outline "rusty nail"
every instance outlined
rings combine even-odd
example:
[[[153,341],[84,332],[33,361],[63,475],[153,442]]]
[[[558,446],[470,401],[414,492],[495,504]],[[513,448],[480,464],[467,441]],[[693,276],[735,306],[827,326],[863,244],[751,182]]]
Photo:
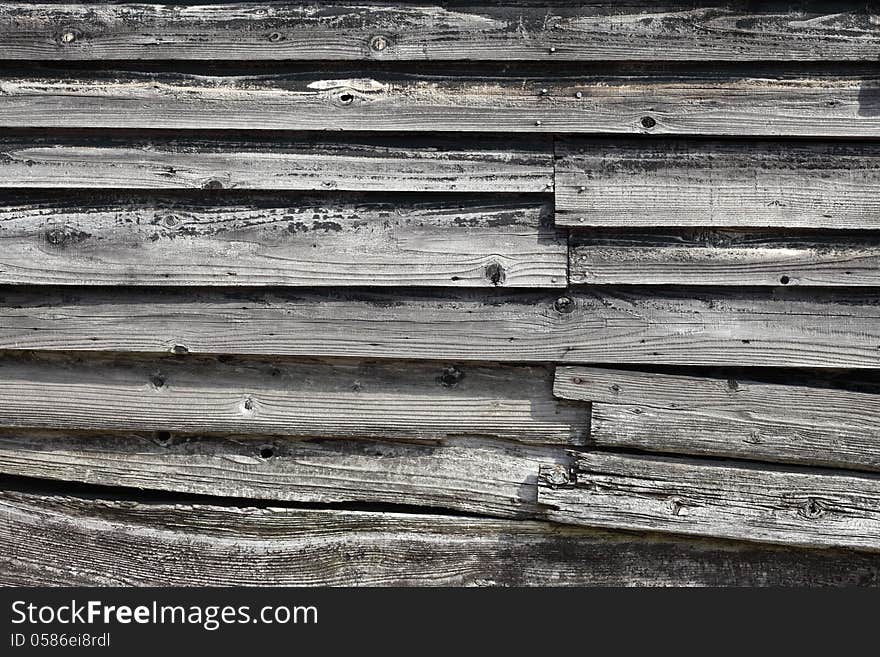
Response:
[[[551,46],[549,49],[549,53],[553,54],[554,53],[556,52],[556,48]]]
[[[535,126],[540,126],[542,125],[542,121],[540,120],[536,120],[535,122]]]
[[[565,314],[573,312],[574,306],[574,301],[569,297],[564,296],[558,298],[554,303],[554,308],[557,312]]]
[[[277,42],[281,40],[282,36],[279,32],[274,32],[269,35],[269,40],[273,42]]]
[[[549,93],[548,89],[544,88],[543,87],[540,91],[541,96],[542,95],[546,95]]]
[[[587,190],[586,186],[582,185],[578,187],[578,191],[579,193],[583,193]]]
[[[579,99],[580,99],[583,97],[583,93],[579,91],[575,93],[575,97]]]
[[[72,31],[65,31],[61,36],[61,41],[64,43],[73,43],[76,39],[76,34]]]
[[[383,51],[388,47],[389,43],[387,38],[383,36],[379,35],[372,38],[370,44],[371,49],[375,51]]]

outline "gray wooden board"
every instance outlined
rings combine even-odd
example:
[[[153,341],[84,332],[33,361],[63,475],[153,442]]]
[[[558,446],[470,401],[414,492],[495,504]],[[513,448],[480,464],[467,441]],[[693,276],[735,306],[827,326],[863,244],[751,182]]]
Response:
[[[438,137],[401,139],[357,137],[342,141],[270,134],[254,138],[231,138],[218,135],[181,138],[173,135],[152,136],[146,140],[142,133],[125,137],[108,136],[48,137],[37,135],[7,136],[0,139],[0,187],[21,188],[179,189],[224,188],[240,189],[471,192],[552,192],[553,174],[552,147],[548,139],[471,139],[466,142]]]
[[[0,283],[50,283],[70,285],[182,285],[395,286],[418,285],[458,286],[563,287],[567,285],[567,238],[552,226],[552,205],[540,199],[461,198],[423,201],[406,198],[379,201],[364,197],[328,199],[268,197],[131,199],[121,196],[102,198],[56,194],[43,198],[8,197],[11,204],[0,206]]]
[[[57,481],[194,494],[303,503],[357,503],[392,504],[439,508],[499,517],[538,517],[541,511],[537,504],[537,475],[541,464],[570,464],[570,457],[563,449],[526,446],[479,438],[449,438],[438,444],[387,442],[368,440],[292,440],[274,436],[229,435],[212,437],[191,435],[105,434],[14,430],[0,432],[0,473]],[[417,438],[424,419],[416,411],[411,414],[412,435]],[[442,397],[438,396],[436,406],[442,406]]]
[[[168,289],[164,290],[36,287],[4,289],[0,294],[0,349],[81,350],[193,353],[231,353],[324,356],[601,363],[633,363],[880,368],[880,300],[874,291],[777,288],[773,290],[590,288],[564,296],[542,292],[438,290],[249,290],[218,288],[212,290]]]
[[[809,464],[880,471],[880,395],[835,388],[760,382],[741,378],[711,378],[572,366],[556,368],[554,393],[561,398],[592,402],[590,444],[595,446]],[[792,384],[802,383],[792,376]]]
[[[642,232],[595,229],[571,235],[569,265],[570,282],[575,283],[598,284],[661,284],[747,286],[751,285],[880,286],[880,233],[840,231],[811,232],[703,229],[688,229]]]
[[[556,192],[557,222],[562,225],[640,227],[656,226],[737,227],[880,228],[880,143],[730,142],[670,140],[616,140],[560,139],[557,143],[557,169]],[[829,92],[827,103],[838,103],[837,93]]]
[[[533,522],[418,514],[218,506],[183,503],[154,503],[42,494],[3,490],[0,495],[0,583],[7,585],[195,586],[200,585],[455,585],[459,586],[520,585],[548,586],[559,585],[877,585],[880,581],[880,563],[876,554],[831,550],[790,550],[773,546],[611,532]]]
[[[0,37],[4,44],[4,58],[34,60],[167,59],[236,59],[259,60],[297,59],[404,60],[655,60],[877,60],[880,55],[880,39],[875,18],[862,2],[799,2],[797,10],[778,2],[743,9],[739,3],[606,2],[517,3],[505,6],[442,2],[406,6],[399,3],[244,3],[192,6],[72,3],[54,4],[4,3],[0,8]]]
[[[815,547],[844,547],[875,551],[880,550],[880,479],[876,475],[832,474],[820,471],[775,469],[719,461],[627,455],[591,452],[578,454],[574,473],[568,473],[563,466],[542,466],[539,478],[538,502],[546,506],[548,518],[559,522],[642,531],[656,531]]]
[[[224,432],[333,437],[396,437],[434,441],[447,436],[486,435],[538,443],[583,444],[589,431],[589,408],[552,397],[552,371],[546,367],[458,365],[447,363],[330,362],[194,357],[189,358],[48,354],[8,354],[0,357],[0,394],[17,401],[0,410],[0,426],[12,427],[201,432]]]
[[[243,129],[411,131],[624,133],[849,137],[880,137],[880,79],[867,74],[805,77],[743,77],[701,73],[674,75],[664,73],[585,77],[521,76],[447,72],[426,75],[411,72],[330,70],[255,76],[71,71],[63,70],[0,78],[0,128],[38,128]]]

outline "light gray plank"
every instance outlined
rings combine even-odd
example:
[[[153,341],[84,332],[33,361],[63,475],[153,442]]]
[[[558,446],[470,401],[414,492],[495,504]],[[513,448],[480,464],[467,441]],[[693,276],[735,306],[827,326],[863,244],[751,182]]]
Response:
[[[538,292],[429,290],[347,291],[147,290],[23,288],[0,291],[0,349],[97,350],[175,353],[233,353],[322,356],[601,363],[637,363],[880,368],[880,309],[877,292],[786,288],[773,290],[593,288],[563,296]]]
[[[861,286],[880,286],[880,233],[827,232],[817,233],[768,232],[706,229],[685,231],[619,232],[596,231],[572,236],[569,263],[570,280],[574,283],[599,284],[664,284],[742,286],[754,285]]]
[[[0,283],[83,285],[202,285],[371,286],[558,287],[567,285],[567,249],[565,235],[552,227],[552,207],[541,199],[500,200],[470,197],[419,202],[409,198],[381,201],[366,198],[320,199],[288,199],[275,197],[189,200],[180,198],[134,200],[118,196],[102,198],[58,194],[27,199],[9,197],[10,205],[0,205]]]
[[[773,546],[618,533],[532,522],[431,515],[351,511],[224,507],[201,504],[150,503],[5,491],[0,492],[0,582],[5,585],[113,585],[118,586],[277,585],[300,586],[355,585],[433,585],[482,586],[505,585],[877,585],[880,581],[878,555],[846,551],[786,550]]]
[[[484,435],[538,443],[583,444],[588,432],[589,409],[552,398],[552,371],[544,367],[457,365],[448,363],[294,362],[281,360],[218,358],[166,358],[9,354],[0,358],[0,395],[17,401],[0,410],[0,427],[114,430],[153,430],[291,435],[314,437],[395,437],[431,441],[450,436]]]
[[[814,547],[845,547],[880,552],[880,479],[870,475],[850,475],[764,469],[709,461],[595,453],[580,453],[573,476],[559,466],[542,466],[539,482],[539,503],[547,505],[549,518],[560,522],[633,530],[669,532]]]
[[[622,3],[596,2],[512,3],[505,6],[438,2],[413,6],[387,2],[294,4],[287,2],[189,6],[73,3],[43,4],[5,3],[0,7],[0,32],[7,59],[42,60],[160,59],[223,59],[274,60],[278,59],[419,60],[655,60],[876,60],[880,57],[876,21],[863,2],[799,2],[795,12],[789,5],[766,3],[744,9],[735,3],[631,2]]]
[[[557,223],[564,225],[639,227],[657,226],[784,227],[880,229],[880,145],[873,143],[806,143],[704,142],[675,140],[605,141],[572,139],[559,141],[556,192]],[[837,92],[829,92],[829,104],[838,102]],[[866,106],[858,111],[867,115],[875,113]],[[750,99],[757,90],[745,94]]]
[[[591,444],[595,446],[809,464],[855,469],[880,470],[880,394],[814,386],[791,377],[793,385],[758,382],[737,377],[727,379],[579,367],[557,367],[553,393],[562,398],[592,402]]]
[[[880,82],[868,75],[799,78],[766,76],[758,79],[697,73],[678,76],[651,74],[573,78],[507,76],[493,77],[481,72],[429,74],[385,71],[366,78],[364,71],[325,71],[256,77],[145,73],[82,73],[65,70],[36,75],[0,78],[0,128],[103,128],[172,129],[321,130],[588,133],[626,133],[850,137],[880,137]]]

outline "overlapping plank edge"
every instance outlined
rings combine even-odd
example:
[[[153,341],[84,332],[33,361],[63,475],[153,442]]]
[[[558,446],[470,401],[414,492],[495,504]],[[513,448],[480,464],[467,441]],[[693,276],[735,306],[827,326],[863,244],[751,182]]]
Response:
[[[880,368],[880,299],[874,290],[783,288],[763,290],[633,288],[595,287],[572,292],[400,288],[381,291],[360,289],[298,290],[91,288],[70,289],[41,286],[0,290],[0,349],[245,354],[525,362],[530,361],[728,365]]]
[[[560,366],[556,368],[554,392],[560,398],[591,402],[590,447],[617,448],[817,465],[862,470],[880,470],[880,380],[865,381],[862,392],[856,389],[859,377],[850,375],[845,378],[851,389],[830,387],[829,381],[804,373],[790,372],[784,378],[799,385],[750,380],[748,372],[729,373],[727,378],[608,369]]]
[[[845,550],[788,551],[775,546],[696,539],[685,540],[656,534],[640,535],[534,522],[427,514],[226,506],[53,495],[7,489],[0,492],[0,583],[11,585],[259,585],[455,585],[478,586],[505,585],[876,585],[880,580],[879,555]]]
[[[570,236],[569,274],[571,283],[596,284],[662,284],[742,286],[781,285],[841,286],[880,286],[880,231],[827,231],[732,229],[644,229],[637,233],[630,229],[595,229],[588,231],[575,229]]]
[[[57,428],[95,430],[202,432],[290,435],[312,437],[394,437],[416,440],[436,440],[451,436],[491,436],[534,443],[583,444],[589,432],[589,408],[552,397],[552,369],[540,366],[496,366],[471,364],[340,361],[331,362],[221,357],[140,357],[136,355],[20,353],[9,352],[0,356],[0,388],[17,402],[0,408],[0,426],[26,428]]]
[[[11,194],[0,208],[0,283],[91,285],[184,285],[391,286],[422,285],[482,287],[564,287],[567,279],[567,239],[552,224],[552,203],[540,198],[455,196],[421,201],[407,196],[380,200],[367,196],[335,195],[332,199],[273,196],[267,194],[146,197],[48,192],[42,195]]]
[[[204,4],[191,6],[74,3],[56,4],[3,3],[0,7],[0,36],[4,44],[3,58],[33,60],[167,59],[334,60],[656,60],[877,60],[880,55],[880,37],[877,17],[863,3],[800,2],[797,11],[782,3],[765,3],[759,8],[709,1],[703,3],[589,2],[516,3],[509,7],[488,2],[426,2],[413,6],[384,2],[357,4],[341,2]]]
[[[547,518],[560,522],[641,531],[655,531],[784,544],[805,547],[843,547],[873,551],[880,551],[880,477],[866,474],[843,474],[803,469],[799,470],[708,460],[589,452],[578,453],[574,470],[553,464],[541,467],[538,484],[538,502],[547,508]]]
[[[148,72],[47,70],[0,76],[0,128],[78,128],[179,129],[322,130],[476,132],[611,133],[850,137],[880,137],[880,79],[875,74],[747,77],[703,72],[621,74],[578,78],[546,74],[521,75],[443,70],[434,74],[385,70],[366,71],[361,68],[263,75],[203,75]]]
[[[677,140],[605,140],[560,137],[556,143],[556,222],[561,225],[636,228],[663,226],[716,227],[794,227],[840,229],[880,229],[880,144],[869,142],[777,142]],[[838,103],[836,93],[829,93],[827,103]],[[746,93],[744,97],[754,103],[756,94]]]

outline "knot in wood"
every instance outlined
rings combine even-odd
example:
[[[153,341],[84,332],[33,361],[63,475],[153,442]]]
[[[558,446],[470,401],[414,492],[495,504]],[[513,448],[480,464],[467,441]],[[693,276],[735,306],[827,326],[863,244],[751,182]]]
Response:
[[[656,126],[656,121],[653,117],[649,116],[645,116],[641,118],[640,122],[642,126],[647,129],[650,129]]]
[[[799,510],[800,515],[811,520],[820,518],[825,515],[826,511],[824,505],[816,499],[809,498]]]
[[[444,387],[455,387],[464,377],[464,372],[456,366],[452,366],[444,369],[439,377],[437,377],[437,382]]]

